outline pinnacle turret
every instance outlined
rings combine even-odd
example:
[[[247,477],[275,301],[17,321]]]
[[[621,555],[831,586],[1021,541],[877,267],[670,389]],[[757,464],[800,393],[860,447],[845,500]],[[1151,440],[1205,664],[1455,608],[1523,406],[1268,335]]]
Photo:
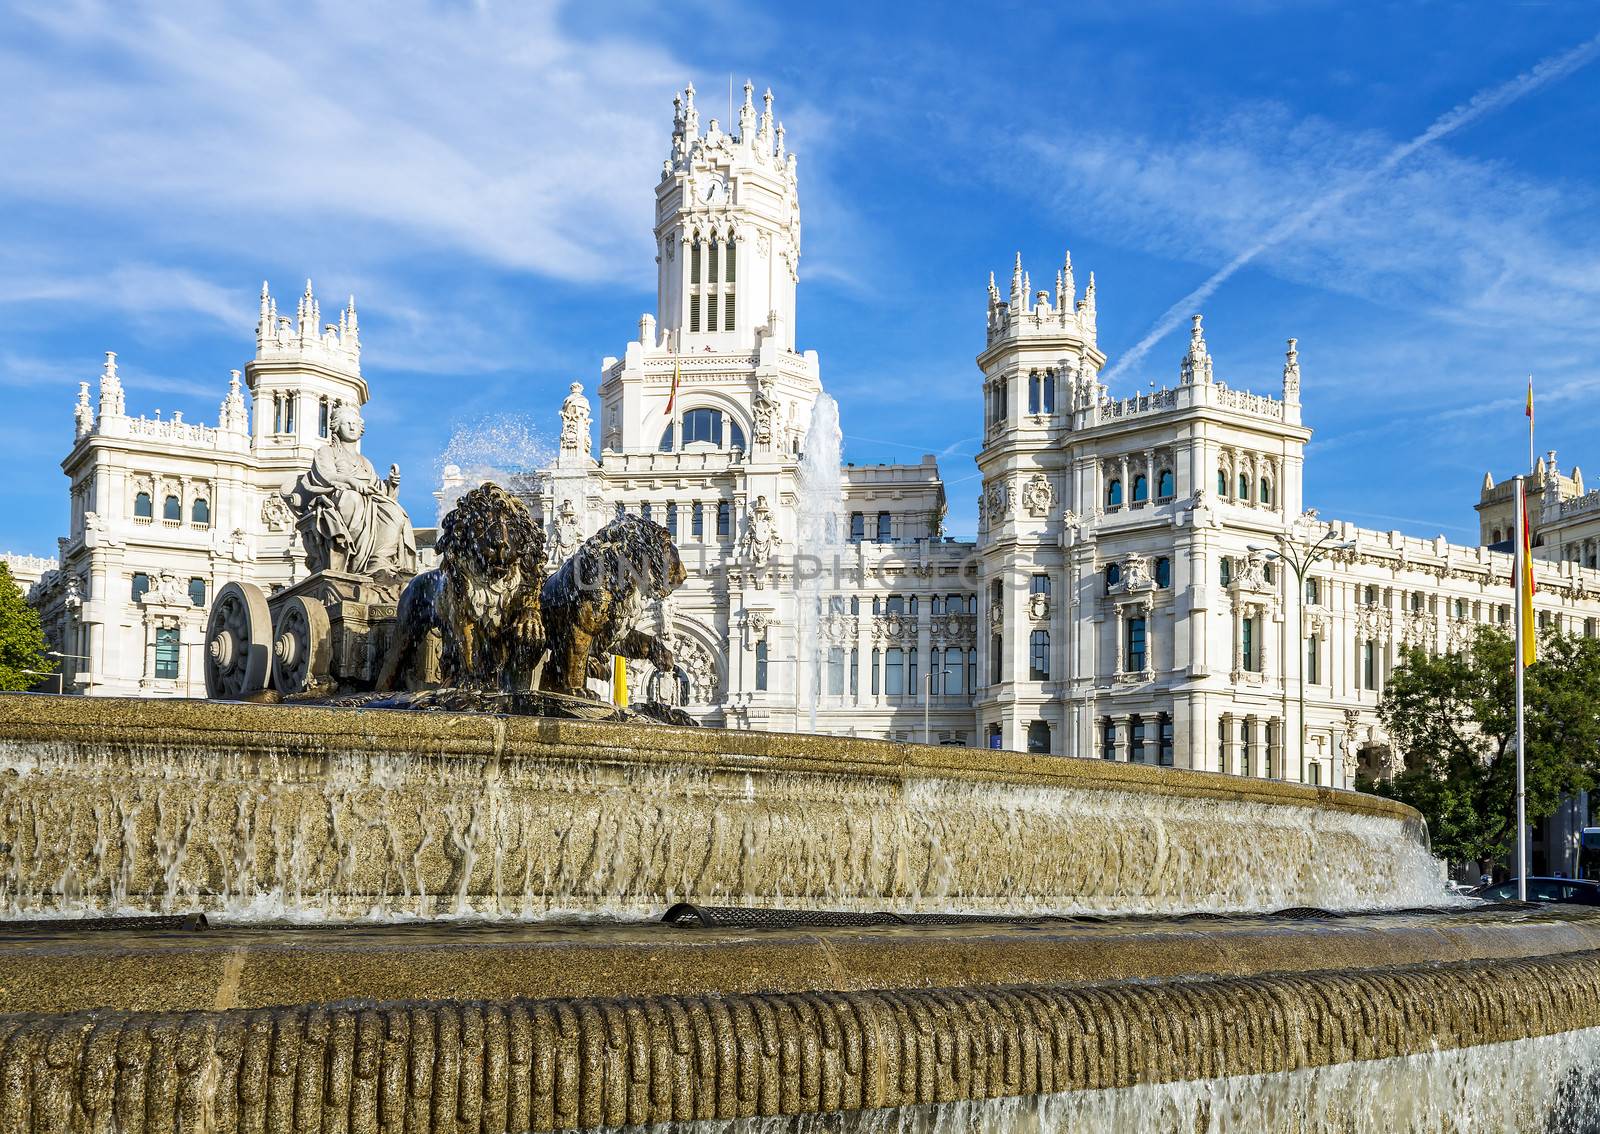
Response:
[[[125,416],[125,394],[117,372],[116,352],[106,351],[104,369],[100,377],[98,413],[100,419]]]
[[[1287,342],[1286,359],[1283,372],[1283,397],[1286,404],[1298,404],[1300,399],[1300,387],[1301,379],[1296,338],[1289,338]]]
[[[1204,338],[1202,316],[1196,313],[1191,318],[1190,346],[1181,363],[1180,374],[1182,384],[1209,384],[1213,379],[1213,367],[1207,344]],[[1091,291],[1093,285],[1091,276]]]
[[[235,369],[230,371],[229,389],[221,403],[219,410],[219,428],[226,431],[249,435],[248,413],[241,386],[241,372]]]
[[[74,411],[75,431],[76,438],[80,439],[86,436],[92,431],[94,419],[93,411],[90,401],[90,382],[80,380],[78,396]]]
[[[312,281],[308,278],[304,290],[297,301],[295,318],[280,316],[267,283],[263,282],[260,299],[257,333],[257,358],[287,353],[315,355],[326,362],[336,363],[338,369],[359,373],[359,331],[353,295],[335,323],[322,324],[320,302],[315,294]]]

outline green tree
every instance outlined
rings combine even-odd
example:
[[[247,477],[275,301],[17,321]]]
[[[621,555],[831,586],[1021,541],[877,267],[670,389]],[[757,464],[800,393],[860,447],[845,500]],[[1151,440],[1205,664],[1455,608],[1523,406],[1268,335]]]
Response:
[[[28,606],[19,587],[13,579],[6,564],[0,562],[0,691],[17,691],[30,689],[40,680],[38,676],[23,671],[54,672],[56,662],[47,655],[48,648],[37,612]]]
[[[1378,713],[1406,766],[1390,781],[1372,786],[1375,791],[1415,806],[1427,819],[1436,852],[1453,861],[1485,862],[1509,851],[1515,812],[1515,708],[1512,640],[1494,628],[1481,628],[1466,652],[1435,656],[1420,648],[1407,650],[1386,689]],[[1593,787],[1600,772],[1600,641],[1551,632],[1543,636],[1538,661],[1527,670],[1525,690],[1527,812],[1531,821],[1551,815],[1565,796]]]

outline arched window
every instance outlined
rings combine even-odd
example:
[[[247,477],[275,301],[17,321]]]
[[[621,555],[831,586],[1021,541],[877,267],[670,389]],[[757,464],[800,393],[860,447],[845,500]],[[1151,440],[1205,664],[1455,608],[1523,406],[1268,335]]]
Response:
[[[659,446],[659,451],[664,452],[672,452],[674,447],[673,442],[674,430],[675,426],[669,422],[663,433]]]
[[[1156,560],[1154,574],[1156,585],[1161,588],[1169,588],[1171,584],[1172,567],[1170,557],[1160,557]]]
[[[191,522],[198,525],[209,525],[211,519],[208,500],[204,498],[196,498],[193,502],[191,508]]]
[[[1250,483],[1250,478],[1247,473],[1242,472],[1238,474],[1238,499],[1242,502],[1247,503],[1251,500]]]
[[[1166,500],[1175,497],[1175,477],[1173,471],[1169,469],[1164,469],[1158,474],[1157,493],[1158,500]]]
[[[1050,678],[1050,638],[1047,630],[1037,629],[1030,634],[1030,680],[1047,682]]]
[[[134,505],[134,517],[138,519],[153,519],[153,504],[151,494],[147,492],[140,492],[136,494]]]
[[[1500,529],[1494,528],[1492,533],[1491,542],[1497,544],[1502,542],[1502,534]]]
[[[1027,738],[1027,750],[1031,753],[1048,754],[1051,750],[1051,731],[1048,723],[1036,720],[1029,723]]]
[[[1121,582],[1121,575],[1120,566],[1114,562],[1106,566],[1104,574],[1106,588],[1108,592]]]
[[[131,600],[135,603],[140,602],[150,589],[150,578],[148,574],[143,572],[139,572],[132,575],[131,590]]]
[[[163,515],[164,521],[181,521],[182,515],[181,503],[178,495],[169,495],[164,498]]]
[[[204,607],[206,599],[206,583],[202,577],[193,577],[189,580],[188,593],[193,606]]]
[[[1143,474],[1137,474],[1133,483],[1132,498],[1132,503],[1142,503],[1148,501],[1148,478]]]
[[[719,410],[702,408],[688,411],[683,417],[681,427],[682,442],[684,446],[702,441],[720,447],[723,440],[723,415]]]
[[[1121,506],[1123,494],[1121,479],[1114,479],[1109,482],[1107,490],[1107,507],[1113,508]]]
[[[1217,476],[1217,491],[1219,496],[1224,497],[1228,497],[1228,478],[1225,470],[1219,468]]]
[[[745,435],[740,424],[729,419],[730,448],[736,450],[743,450],[747,448]]]
[[[1260,482],[1260,503],[1264,505],[1271,505],[1273,501],[1271,482],[1267,478],[1263,477]]]

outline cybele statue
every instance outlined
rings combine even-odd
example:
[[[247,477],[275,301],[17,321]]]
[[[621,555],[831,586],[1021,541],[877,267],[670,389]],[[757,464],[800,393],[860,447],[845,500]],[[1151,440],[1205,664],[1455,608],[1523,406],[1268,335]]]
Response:
[[[391,464],[388,478],[380,480],[372,464],[356,448],[365,428],[356,406],[341,402],[332,409],[330,442],[317,452],[308,471],[285,483],[281,494],[293,514],[304,545],[308,568],[313,572],[328,570],[369,577],[391,575],[408,576],[416,570],[417,556],[411,522],[398,501],[399,467]]]

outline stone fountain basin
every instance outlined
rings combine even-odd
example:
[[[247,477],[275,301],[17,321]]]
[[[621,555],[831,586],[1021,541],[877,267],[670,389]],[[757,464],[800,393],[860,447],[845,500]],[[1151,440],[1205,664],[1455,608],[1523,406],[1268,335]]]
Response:
[[[803,1116],[835,1111],[881,1116],[834,1129],[913,1129],[912,1109],[1010,1100],[1013,1109],[978,1113],[980,1128],[1088,1129],[1017,1120],[1016,1103],[1103,1102],[1165,1085],[1239,1083],[1277,1108],[1335,1084],[1353,1107],[1372,1102],[1372,1084],[1462,1115],[1480,1078],[1508,1065],[1550,1083],[1548,1041],[1566,1064],[1592,1067],[1600,1028],[1600,916],[1583,910],[1537,908],[1365,914],[1335,918],[1157,918],[857,929],[703,929],[651,924],[424,923],[358,926],[224,926],[197,933],[86,933],[68,926],[0,929],[0,1127],[7,1130],[166,1130],[513,1131],[585,1128],[768,1116],[804,1125]],[[1438,1071],[1429,1061],[1478,1050],[1488,1058]]]
[[[905,912],[1070,913],[1246,912],[1297,906],[1342,909],[1435,905],[1446,898],[1417,813],[1374,796],[1278,782],[1099,761],[838,738],[456,713],[18,695],[0,695],[0,910],[9,917],[202,910],[232,918],[368,921],[446,914],[528,919],[554,916],[655,917],[674,903]]]

